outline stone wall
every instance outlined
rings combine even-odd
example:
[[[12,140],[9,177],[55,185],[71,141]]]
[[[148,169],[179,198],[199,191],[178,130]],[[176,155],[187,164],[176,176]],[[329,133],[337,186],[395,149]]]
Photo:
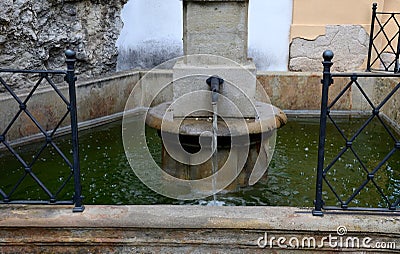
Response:
[[[334,65],[332,67],[332,71],[342,71],[365,70],[368,49],[369,41],[369,35],[362,26],[356,25],[330,25],[326,27],[326,33],[312,40],[300,38],[294,38],[290,44],[289,63],[289,71],[322,71],[321,61],[323,52],[328,49],[332,50],[335,55]]]
[[[377,78],[375,87],[374,88],[374,96],[375,94],[374,101],[375,105],[376,105],[386,98],[390,92],[398,85],[400,81],[399,78]],[[400,93],[398,89],[397,92],[391,96],[387,103],[383,107],[382,112],[389,118],[392,123],[397,124],[397,129],[400,133],[400,110],[399,112],[400,104]]]
[[[77,52],[77,73],[81,81],[92,77],[114,72],[116,68],[117,52],[115,44],[122,26],[122,22],[120,18],[120,11],[127,0],[108,1],[102,0],[2,0],[0,4],[0,68],[37,69],[65,69],[65,61],[64,50],[69,47]],[[17,87],[22,88],[31,84],[21,84],[21,81],[16,75],[14,80],[19,80]]]

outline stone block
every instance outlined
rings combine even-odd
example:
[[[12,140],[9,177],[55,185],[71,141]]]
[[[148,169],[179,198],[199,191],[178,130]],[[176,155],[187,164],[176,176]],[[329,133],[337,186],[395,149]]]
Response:
[[[308,40],[301,38],[294,38],[291,43],[290,48],[289,71],[322,71],[322,54],[325,50],[330,49],[333,51],[335,55],[333,59],[334,64],[332,67],[332,71],[343,71],[364,70],[365,68],[364,63],[367,57],[369,38],[368,34],[362,26],[358,25],[326,25],[326,34],[319,36],[314,40]]]
[[[256,81],[256,71],[254,63],[250,62],[245,66],[235,65],[233,63],[221,65],[200,65],[188,64],[183,61],[179,61],[174,67],[173,72],[173,93],[174,103],[173,107],[174,117],[183,117],[188,115],[188,109],[187,104],[191,104],[192,109],[195,102],[195,109],[201,109],[191,116],[210,116],[213,110],[211,100],[211,94],[203,93],[196,93],[196,91],[211,91],[206,81],[211,76],[216,75],[224,79],[224,83],[220,92],[222,96],[224,96],[235,105],[240,111],[232,107],[232,104],[225,103],[223,99],[218,100],[218,115],[225,117],[247,117],[252,118],[256,116],[254,105],[255,101]]]
[[[184,51],[184,55],[201,54],[211,54],[226,57],[240,63],[247,63],[248,21],[248,0],[224,1],[212,1],[210,0],[204,1],[183,0],[183,15],[184,29],[183,33]]]

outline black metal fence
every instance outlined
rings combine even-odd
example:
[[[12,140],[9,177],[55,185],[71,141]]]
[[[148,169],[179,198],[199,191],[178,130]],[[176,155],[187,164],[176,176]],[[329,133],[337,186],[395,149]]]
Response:
[[[0,203],[7,204],[74,204],[73,212],[82,212],[84,209],[82,202],[80,176],[80,167],[78,141],[78,132],[75,84],[76,78],[74,69],[76,60],[74,51],[70,50],[65,50],[67,69],[66,71],[40,70],[26,70],[0,69],[0,74],[31,74],[38,75],[39,79],[35,84],[26,97],[22,99],[14,92],[10,85],[0,76],[0,83],[5,89],[19,105],[19,109],[4,130],[0,130],[0,145],[4,145],[5,149],[9,151],[22,166],[24,170],[24,172],[16,183],[12,183],[11,190],[6,191],[0,187],[0,195],[2,199]],[[53,130],[48,131],[41,125],[36,117],[31,112],[28,103],[34,94],[40,84],[47,82],[66,105],[67,111]],[[8,136],[10,130],[21,114],[25,114],[34,124],[37,127],[44,142],[39,150],[29,161],[22,156],[13,146],[10,142]],[[38,162],[42,154],[46,147],[52,147],[70,169],[69,175],[61,182],[56,191],[51,191],[39,178],[33,169],[34,164]],[[22,183],[27,178],[31,178],[48,196],[48,200],[31,200],[27,197],[22,200],[14,200],[13,196]],[[65,152],[61,151],[54,141],[55,135],[68,115],[70,116],[71,128],[72,160],[67,156]],[[63,77],[68,84],[69,90],[69,101],[62,93],[53,80],[57,76]],[[74,193],[70,200],[58,200],[58,197],[61,192],[69,184],[73,184]],[[54,169],[44,169],[47,170],[56,170]]]
[[[367,71],[393,71],[395,74],[400,72],[399,60],[400,48],[400,13],[377,12],[377,4],[374,2],[372,9],[372,14],[370,35],[367,65]]]
[[[324,60],[323,63],[324,69],[322,83],[322,91],[318,156],[316,191],[315,208],[313,211],[313,215],[323,216],[323,210],[381,211],[397,211],[400,203],[400,195],[392,193],[390,200],[384,187],[380,186],[375,179],[378,172],[383,170],[382,167],[396,152],[400,153],[400,141],[382,117],[381,112],[382,108],[393,96],[400,88],[399,82],[378,104],[374,103],[368,95],[360,81],[360,78],[374,78],[381,77],[385,78],[396,77],[400,78],[400,75],[386,73],[353,73],[349,74],[343,73],[331,73],[330,69],[332,65],[333,52],[328,50],[323,53]],[[350,135],[345,132],[331,114],[331,110],[351,87],[357,87],[365,99],[371,108],[371,114],[363,123],[359,129]],[[379,163],[371,168],[359,155],[360,152],[354,147],[354,143],[360,135],[372,121],[373,119],[377,119],[390,137],[391,143],[389,146],[389,151]],[[361,184],[352,188],[352,194],[344,199],[332,183],[332,179],[329,174],[333,167],[342,157],[346,152],[350,152],[354,156],[355,160],[360,166],[363,173],[359,177],[367,176],[360,180]],[[335,152],[332,161],[326,157],[327,124],[328,118],[343,139],[343,143],[341,148],[337,154]],[[366,186],[371,183],[379,194],[382,202],[382,207],[361,207],[353,206],[355,198],[363,191],[368,193]],[[329,90],[330,85],[334,83],[335,78],[349,79],[347,84],[332,101],[328,104]],[[326,206],[323,197],[324,190],[333,193],[336,205]],[[398,171],[400,165],[397,165],[396,172],[400,175]],[[364,149],[367,144],[360,144]],[[372,137],[377,139],[380,137]]]

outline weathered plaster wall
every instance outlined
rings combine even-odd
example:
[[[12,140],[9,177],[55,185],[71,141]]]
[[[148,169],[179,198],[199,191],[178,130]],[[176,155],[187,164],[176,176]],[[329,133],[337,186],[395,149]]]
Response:
[[[108,1],[102,0],[43,0],[39,1],[33,0],[1,0],[0,5],[0,68],[36,69],[65,69],[64,49],[69,48],[77,50],[77,73],[81,81],[92,77],[114,72],[116,68],[117,52],[115,44],[122,26],[122,22],[120,18],[120,11],[127,0]],[[30,85],[29,82],[24,84],[19,81],[17,86],[23,88]]]
[[[377,2],[379,11],[383,10],[385,0],[360,0],[356,1],[340,0],[333,1],[327,0],[293,0],[293,11],[290,40],[297,38],[303,38],[308,40],[312,40],[321,35],[325,34],[326,25],[360,25],[369,31],[371,22],[372,3]],[[385,1],[393,1],[398,2],[398,0],[387,0]]]
[[[378,5],[377,11],[394,12],[399,12],[400,0],[363,0],[355,1],[339,0],[335,1],[323,0],[293,0],[293,16],[290,35],[289,70],[296,71],[320,71],[319,64],[319,59],[322,53],[326,49],[334,50],[336,62],[333,69],[339,71],[344,71],[365,70],[369,40],[368,35],[371,28],[372,4],[376,2]],[[397,25],[393,22],[384,29],[390,39],[397,31]],[[386,43],[384,36],[380,36],[374,42],[377,48],[383,48]],[[380,19],[383,24],[386,20],[387,16]],[[376,31],[379,27],[375,26]]]

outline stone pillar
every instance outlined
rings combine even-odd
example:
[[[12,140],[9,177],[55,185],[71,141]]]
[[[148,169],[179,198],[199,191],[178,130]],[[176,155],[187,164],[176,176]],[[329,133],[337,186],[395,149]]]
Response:
[[[230,59],[239,63],[247,63],[248,23],[248,10],[249,0],[183,0],[183,42],[185,55],[202,54],[210,54],[222,56]]]
[[[240,115],[232,106],[220,101],[218,103],[218,114],[225,117],[243,117],[254,118],[256,114],[254,109],[256,85],[256,69],[254,63],[247,58],[248,24],[248,10],[249,0],[183,0],[183,40],[185,57],[173,67],[173,79],[174,101],[191,92],[202,90],[210,91],[205,79],[216,74],[225,80],[221,93],[236,105],[240,111]],[[187,103],[196,103],[197,108],[206,109],[191,115],[195,116],[210,116],[212,111],[211,96],[204,95],[188,97],[180,103],[176,103],[172,106],[174,118],[187,116]]]

